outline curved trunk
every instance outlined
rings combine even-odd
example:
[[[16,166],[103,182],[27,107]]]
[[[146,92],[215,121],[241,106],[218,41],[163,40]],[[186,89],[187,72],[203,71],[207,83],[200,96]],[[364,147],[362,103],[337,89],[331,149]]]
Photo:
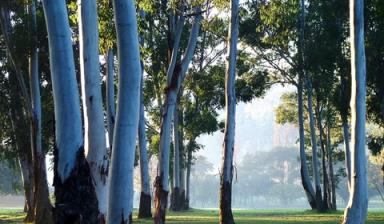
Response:
[[[81,89],[82,94],[84,125],[84,147],[86,158],[90,164],[90,168],[98,202],[99,216],[100,223],[104,223],[107,210],[107,188],[108,166],[108,159],[104,123],[104,117],[102,101],[100,73],[99,65],[98,34],[97,9],[96,0],[78,0],[78,13],[80,52]]]
[[[312,94],[312,84],[308,77],[307,76],[306,84],[307,82],[307,87],[308,107],[310,126],[311,142],[312,150],[312,154],[313,174],[315,182],[315,194],[316,204],[317,210],[321,210],[323,209],[322,202],[322,195],[320,181],[320,177],[319,164],[317,154],[317,145],[316,136],[315,121],[313,109]]]
[[[134,1],[124,0],[114,0],[113,4],[115,19],[117,38],[117,43],[119,67],[118,79],[119,87],[116,120],[114,132],[112,151],[112,159],[110,175],[110,182],[107,223],[131,223],[133,200],[134,163],[136,144],[136,139],[138,131],[140,104],[140,87],[142,71],[140,61],[138,34],[136,14]]]
[[[300,156],[300,160],[301,168],[300,170],[302,183],[308,202],[312,209],[316,209],[317,208],[316,203],[315,192],[309,176],[309,174],[306,156],[305,149],[304,123],[303,108],[303,94],[302,81],[300,76],[299,78],[298,93],[298,116],[299,126]]]
[[[96,223],[98,214],[97,211],[97,200],[92,180],[88,163],[84,156],[82,130],[79,96],[76,79],[70,28],[69,25],[65,0],[43,0],[44,9],[48,34],[50,57],[50,62],[54,100],[56,136],[54,155],[54,170],[55,202],[54,218],[56,223],[73,223],[81,221],[84,223]]]
[[[144,101],[143,92],[143,77],[142,75],[141,82],[140,104],[139,137],[139,149],[140,165],[141,193],[140,200],[138,218],[148,218],[152,217],[151,210],[151,195],[149,170],[147,150],[147,145],[145,125]]]
[[[343,137],[344,141],[345,157],[345,161],[346,171],[348,183],[348,188],[350,192],[351,184],[351,155],[349,141],[350,138],[349,131],[348,119],[346,115],[342,115],[342,119]]]
[[[345,210],[344,219],[343,223],[352,224],[356,223],[357,224],[364,223],[367,215],[368,199],[367,189],[366,150],[365,128],[366,110],[366,77],[364,37],[364,0],[350,0],[350,8],[351,60],[352,87],[351,100],[351,124],[352,128],[351,139],[351,186],[349,202]]]
[[[236,103],[235,87],[236,71],[236,60],[238,36],[238,24],[239,0],[231,0],[231,15],[230,28],[228,34],[228,52],[226,69],[225,90],[226,114],[226,120],[224,133],[223,152],[222,164],[220,180],[220,184],[219,223],[224,224],[230,224],[234,223],[232,211],[232,190],[233,168],[233,161],[235,134]]]
[[[111,151],[113,143],[113,137],[115,122],[115,99],[114,68],[114,54],[112,49],[108,49],[106,56],[106,74],[107,78],[106,79],[106,109],[107,123],[108,133],[109,151]],[[109,157],[111,156],[110,154]]]

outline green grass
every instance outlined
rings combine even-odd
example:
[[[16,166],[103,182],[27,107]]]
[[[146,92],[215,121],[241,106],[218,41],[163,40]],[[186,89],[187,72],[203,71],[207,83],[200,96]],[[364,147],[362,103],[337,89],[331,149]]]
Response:
[[[285,224],[305,224],[309,223],[324,224],[331,224],[340,223],[343,214],[342,211],[320,214],[311,211],[297,210],[234,210],[235,223],[240,224],[250,223],[265,224],[270,224],[274,223]],[[218,210],[202,210],[195,209],[185,212],[167,212],[167,223],[172,224],[214,224],[218,223]],[[0,224],[7,223],[18,224],[22,222],[24,215],[21,210],[11,209],[6,210],[0,210]],[[369,211],[368,220],[366,223],[371,224],[384,224],[384,210]],[[153,223],[152,219],[136,220],[137,214],[135,211],[134,218],[134,223],[145,224]]]

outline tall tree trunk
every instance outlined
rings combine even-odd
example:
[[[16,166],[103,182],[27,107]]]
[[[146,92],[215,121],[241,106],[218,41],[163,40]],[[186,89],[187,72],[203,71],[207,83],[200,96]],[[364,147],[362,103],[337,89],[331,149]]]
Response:
[[[167,205],[169,186],[168,187],[169,171],[170,148],[171,132],[171,126],[173,115],[177,102],[177,95],[184,79],[189,65],[193,57],[198,37],[200,26],[200,22],[202,18],[200,8],[197,7],[196,13],[191,30],[187,48],[180,62],[177,62],[177,53],[179,50],[179,43],[183,25],[183,15],[178,23],[176,35],[177,36],[172,53],[172,58],[167,73],[167,85],[164,106],[163,104],[160,135],[159,152],[158,158],[159,162],[158,172],[155,181],[155,192],[154,205],[155,209],[154,214],[154,224],[161,224],[165,223],[165,217]]]
[[[136,143],[136,139],[138,132],[140,105],[140,87],[142,72],[140,61],[139,43],[135,5],[134,1],[124,0],[114,0],[113,3],[117,36],[117,43],[119,67],[119,71],[118,75],[119,79],[118,83],[119,87],[116,120],[114,132],[111,169],[110,176],[110,182],[107,223],[131,223],[131,219],[133,206],[133,199],[134,163]]]
[[[315,194],[316,204],[317,210],[321,211],[323,209],[322,202],[322,195],[320,181],[320,175],[319,164],[317,154],[317,145],[316,136],[315,121],[313,109],[312,94],[312,84],[308,77],[305,78],[307,78],[306,82],[307,86],[308,109],[309,114],[310,128],[311,139],[312,153],[313,175],[315,182]]]
[[[366,71],[365,58],[364,35],[364,0],[350,0],[350,8],[351,60],[352,81],[351,104],[351,124],[352,128],[351,139],[351,186],[349,202],[345,210],[344,219],[343,223],[352,224],[357,224],[364,223],[366,219],[368,203],[367,188],[366,152],[365,148],[366,144],[365,133],[366,107]]]
[[[90,172],[90,167],[84,156],[82,126],[79,97],[75,72],[71,36],[65,0],[43,0],[44,9],[48,34],[53,92],[54,97],[56,137],[54,155],[54,170],[55,202],[54,217],[55,223],[97,223],[98,214],[97,204],[97,200]]]
[[[231,0],[231,17],[230,26],[228,34],[228,47],[227,52],[228,52],[226,69],[225,90],[226,114],[226,120],[224,133],[223,152],[221,173],[220,180],[220,196],[219,209],[220,207],[219,216],[219,223],[224,224],[230,224],[234,223],[234,220],[232,212],[232,191],[233,169],[233,161],[235,134],[236,103],[235,87],[236,71],[237,41],[238,43],[238,24],[239,0]]]
[[[53,223],[52,210],[52,206],[50,202],[45,160],[45,154],[42,148],[42,138],[41,115],[41,102],[40,87],[38,65],[38,49],[36,13],[36,4],[35,0],[32,0],[30,7],[31,21],[31,49],[29,63],[30,90],[33,115],[31,125],[31,149],[33,157],[34,175],[34,205],[35,223],[46,223],[48,224]]]
[[[328,176],[326,162],[326,152],[324,138],[324,132],[322,124],[322,115],[319,106],[319,102],[317,102],[316,106],[317,124],[319,131],[319,140],[321,149],[322,157],[322,161],[323,189],[323,197],[322,210],[325,211],[329,209],[330,189],[328,188],[329,186]]]
[[[297,86],[298,96],[298,116],[299,130],[300,152],[300,158],[301,168],[300,170],[302,183],[308,202],[312,209],[317,209],[316,198],[314,189],[309,176],[308,167],[306,158],[305,147],[304,120],[303,103],[303,79],[306,75],[305,74],[305,58],[304,51],[305,45],[304,41],[305,27],[305,7],[304,0],[300,0],[300,8],[299,45],[298,51],[299,57],[300,70],[298,74],[298,82]]]
[[[174,136],[174,154],[173,169],[173,173],[174,185],[172,190],[171,201],[171,210],[175,211],[179,211],[180,209],[180,156],[180,141],[179,120],[179,111],[178,107],[175,107],[174,118],[173,132]],[[180,94],[177,101],[178,105],[180,101]]]
[[[114,56],[113,51],[112,49],[108,49],[106,56],[106,71],[107,76],[106,81],[106,108],[107,123],[108,133],[109,151],[111,151],[113,143],[113,138],[115,122],[115,99],[114,66]]]
[[[342,119],[343,137],[344,141],[345,157],[345,162],[348,186],[349,192],[351,188],[351,152],[349,143],[350,141],[349,128],[347,115],[342,114]]]
[[[108,159],[106,144],[104,117],[102,101],[99,58],[97,9],[96,0],[78,0],[78,9],[80,53],[81,88],[82,94],[84,125],[84,147],[86,158],[89,164],[98,202],[99,216],[99,222],[104,223],[107,210],[107,197]]]
[[[303,91],[301,78],[299,76],[298,95],[298,117],[299,125],[300,157],[300,161],[301,167],[300,171],[301,175],[302,185],[304,189],[308,202],[312,209],[317,209],[315,194],[315,192],[309,176],[309,174],[306,155],[305,150],[305,143],[304,126],[303,105]]]
[[[151,208],[151,196],[150,181],[149,170],[147,150],[147,143],[145,125],[144,103],[143,88],[143,77],[142,75],[141,82],[140,105],[140,109],[139,132],[139,149],[140,165],[141,187],[141,191],[139,209],[138,218],[148,218],[152,217]]]
[[[331,130],[329,118],[328,117],[327,124],[327,149],[328,161],[330,176],[330,180],[331,198],[331,207],[329,207],[333,210],[335,210],[337,209],[336,200],[336,186],[334,173],[333,160],[333,154],[332,156],[333,151],[331,143]]]

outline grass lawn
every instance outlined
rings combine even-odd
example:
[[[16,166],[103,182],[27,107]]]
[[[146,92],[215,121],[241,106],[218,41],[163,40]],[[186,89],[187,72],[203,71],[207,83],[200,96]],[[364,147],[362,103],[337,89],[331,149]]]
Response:
[[[342,216],[342,211],[320,214],[311,211],[295,210],[235,210],[234,213],[236,223],[251,223],[264,224],[281,223],[285,224],[300,223],[304,224],[307,223],[330,224],[340,223]],[[194,209],[189,211],[176,213],[172,212],[168,212],[167,223],[174,224],[187,224],[191,223],[202,224],[218,224],[218,210],[202,210]],[[17,224],[22,222],[24,215],[21,210],[13,209],[9,209],[7,210],[0,210],[0,224],[9,223]],[[384,210],[380,210],[378,211],[370,211],[369,214],[367,224],[384,224]],[[134,218],[134,223],[145,224],[153,223],[152,219],[142,220],[136,220],[137,214],[135,211]]]

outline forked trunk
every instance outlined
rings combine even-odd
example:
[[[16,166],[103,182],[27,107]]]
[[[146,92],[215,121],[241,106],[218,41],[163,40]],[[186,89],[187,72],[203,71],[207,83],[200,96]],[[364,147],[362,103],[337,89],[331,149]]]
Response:
[[[350,14],[351,68],[352,79],[351,108],[351,124],[352,128],[351,139],[351,186],[349,202],[345,210],[343,223],[350,224],[360,224],[365,222],[367,214],[368,200],[367,186],[366,153],[365,125],[366,115],[366,71],[365,58],[364,35],[364,0],[350,0]]]
[[[172,54],[172,58],[167,73],[167,85],[164,104],[162,108],[162,114],[160,134],[159,153],[158,157],[159,165],[157,175],[155,182],[154,217],[154,224],[162,224],[165,222],[165,218],[169,188],[168,184],[170,152],[171,128],[174,111],[177,104],[177,96],[181,85],[185,77],[188,68],[194,54],[198,37],[200,27],[201,15],[200,8],[197,7],[196,13],[190,33],[190,35],[187,47],[181,61],[177,62],[177,52],[179,51],[179,47],[178,47],[182,30],[184,17],[182,15],[178,23],[175,44]]]
[[[117,52],[119,64],[118,71],[118,98],[116,120],[113,139],[110,178],[107,223],[113,224],[117,223],[122,224],[131,223],[133,204],[134,164],[136,144],[136,140],[138,132],[140,105],[140,87],[142,72],[140,61],[140,57],[135,1],[125,0],[114,0],[113,4],[117,37]]]
[[[54,176],[55,198],[54,222],[59,224],[63,223],[97,223],[98,217],[97,199],[91,177],[89,165],[84,156],[81,118],[79,96],[76,79],[71,36],[65,0],[43,0],[44,9],[48,34],[51,72],[55,111],[55,119],[56,137],[54,153]]]
[[[223,151],[222,163],[220,181],[219,222],[221,224],[230,224],[234,223],[234,220],[232,212],[232,191],[233,169],[233,161],[235,134],[236,103],[235,85],[236,73],[236,60],[238,36],[238,26],[239,0],[231,0],[231,17],[230,26],[228,34],[228,46],[227,53],[228,51],[225,78],[225,91],[226,113],[226,118],[224,134]]]

